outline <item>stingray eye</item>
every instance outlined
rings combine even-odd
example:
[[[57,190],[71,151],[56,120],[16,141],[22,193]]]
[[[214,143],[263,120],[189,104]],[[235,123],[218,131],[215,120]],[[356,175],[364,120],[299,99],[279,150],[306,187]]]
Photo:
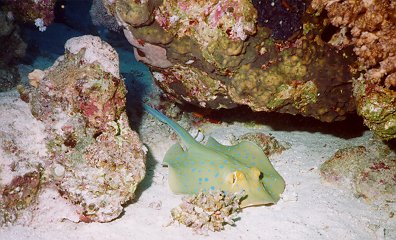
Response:
[[[239,171],[235,171],[237,172],[234,172],[234,177],[235,181],[232,183],[235,183],[236,181],[240,181],[246,177],[244,176],[243,172]]]
[[[251,170],[251,171],[255,177],[259,178],[257,179],[262,179],[263,175],[261,171],[257,168],[256,167],[252,167]]]
[[[236,171],[234,172],[229,174],[227,178],[227,181],[230,183],[235,184],[245,178],[244,174],[240,171]]]

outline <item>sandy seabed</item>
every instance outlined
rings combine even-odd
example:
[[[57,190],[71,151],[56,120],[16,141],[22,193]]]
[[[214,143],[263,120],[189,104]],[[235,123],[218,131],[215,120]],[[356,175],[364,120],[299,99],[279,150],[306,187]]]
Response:
[[[266,125],[255,125],[238,122],[223,124],[205,124],[201,129],[206,136],[212,136],[223,144],[230,144],[230,139],[249,132],[261,132],[273,135],[279,142],[287,142],[291,147],[287,150],[270,158],[275,167],[286,181],[286,189],[281,200],[276,205],[245,208],[239,215],[240,219],[236,222],[236,226],[226,226],[223,232],[209,232],[208,236],[198,235],[188,228],[175,223],[167,226],[171,219],[170,210],[180,204],[182,196],[173,194],[170,190],[167,181],[167,169],[160,164],[166,151],[176,141],[166,126],[144,115],[141,122],[140,135],[144,143],[148,147],[147,176],[139,186],[136,199],[126,207],[124,214],[114,221],[107,223],[77,223],[55,220],[52,216],[58,213],[51,211],[51,206],[58,204],[49,197],[38,206],[37,214],[29,224],[0,228],[0,240],[37,239],[93,239],[97,240],[104,239],[114,240],[123,239],[272,239],[361,239],[395,239],[396,225],[395,217],[389,218],[389,211],[367,204],[363,200],[353,196],[352,192],[331,186],[321,181],[319,171],[320,165],[334,154],[338,149],[367,143],[374,136],[367,130],[357,136],[348,139],[325,132],[308,131],[301,129],[284,130]],[[33,150],[38,157],[44,149],[43,128],[31,115],[28,105],[20,100],[16,91],[0,93],[0,131],[7,133],[13,132],[27,152]]]

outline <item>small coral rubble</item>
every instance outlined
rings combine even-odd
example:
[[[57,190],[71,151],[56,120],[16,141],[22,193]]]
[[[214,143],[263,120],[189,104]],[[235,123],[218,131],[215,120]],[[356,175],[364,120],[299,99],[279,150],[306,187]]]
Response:
[[[200,234],[207,234],[208,230],[215,231],[219,231],[223,230],[225,224],[235,225],[236,214],[241,211],[240,204],[241,199],[245,197],[246,193],[229,193],[227,194],[221,191],[214,191],[206,193],[200,192],[198,194],[184,198],[182,204],[170,211],[173,219],[191,228],[196,232]]]
[[[97,37],[87,35],[70,39],[65,44],[66,53],[55,62],[53,66],[43,71],[37,70],[29,74],[30,82],[33,87],[30,91],[29,98],[32,114],[38,119],[44,122],[48,134],[47,145],[49,156],[46,168],[50,170],[49,176],[56,184],[61,194],[79,207],[79,212],[83,221],[92,221],[107,222],[119,216],[123,210],[122,204],[133,198],[137,185],[143,178],[145,174],[145,158],[141,143],[137,134],[130,129],[125,110],[125,98],[126,90],[122,79],[119,75],[118,56],[114,49]]]

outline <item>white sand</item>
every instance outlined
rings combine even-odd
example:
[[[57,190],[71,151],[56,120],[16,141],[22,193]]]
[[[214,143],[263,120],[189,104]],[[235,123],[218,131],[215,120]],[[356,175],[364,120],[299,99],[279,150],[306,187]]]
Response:
[[[149,150],[147,177],[139,187],[137,199],[125,208],[125,213],[118,219],[109,223],[74,223],[70,221],[55,221],[48,215],[49,208],[37,212],[31,223],[23,226],[19,225],[0,229],[0,240],[37,239],[109,239],[113,240],[124,239],[151,239],[155,240],[176,239],[339,239],[395,239],[396,225],[395,217],[389,219],[389,209],[376,209],[353,196],[351,192],[338,189],[321,182],[318,167],[339,148],[366,143],[373,135],[366,131],[362,136],[346,140],[339,137],[323,133],[294,130],[290,131],[275,130],[267,126],[258,126],[252,127],[241,123],[214,125],[206,125],[202,128],[205,135],[211,135],[223,143],[227,143],[231,135],[238,136],[243,133],[257,131],[273,134],[278,140],[290,143],[291,148],[282,153],[271,158],[275,167],[285,179],[287,184],[283,198],[275,205],[268,207],[264,206],[244,209],[236,223],[236,227],[226,226],[225,231],[216,233],[210,232],[208,237],[195,234],[189,229],[181,225],[175,224],[165,227],[170,219],[170,210],[181,202],[181,196],[171,193],[167,183],[167,170],[160,163],[166,151],[176,140],[171,140],[167,127],[149,118],[144,118],[140,133]],[[22,130],[21,137],[37,135],[37,131],[41,131],[31,117],[27,117],[28,106],[20,100],[15,92],[0,94],[0,123],[3,131],[15,128]],[[38,144],[31,142],[26,146],[26,151],[37,151]],[[48,202],[43,201],[41,205],[54,206],[54,202],[48,198]],[[10,118],[15,119],[15,124],[7,128],[4,124],[10,122]]]

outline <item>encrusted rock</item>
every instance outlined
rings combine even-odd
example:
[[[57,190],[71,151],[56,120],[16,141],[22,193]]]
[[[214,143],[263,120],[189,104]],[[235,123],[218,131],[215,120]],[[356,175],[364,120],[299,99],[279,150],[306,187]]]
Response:
[[[216,0],[204,1],[149,1],[115,0],[111,5],[116,10],[112,12],[124,27],[124,33],[135,48],[135,55],[137,59],[149,65],[159,85],[172,100],[191,103],[197,106],[214,109],[225,108],[233,108],[239,105],[247,105],[255,111],[273,111],[311,116],[326,122],[343,120],[347,114],[356,111],[352,94],[352,81],[354,56],[350,50],[340,50],[324,41],[321,37],[326,26],[314,13],[305,11],[308,7],[304,0],[296,0],[286,4],[257,1]],[[132,18],[132,13],[142,11],[143,5],[153,7],[153,11],[144,11],[144,19]],[[149,20],[147,14],[151,14],[153,21]],[[126,3],[130,8],[123,7]]]
[[[29,97],[32,114],[44,123],[48,134],[47,143],[49,158],[46,166],[49,177],[57,186],[62,196],[78,206],[81,220],[87,222],[92,221],[107,222],[119,216],[123,209],[122,205],[133,198],[137,185],[143,178],[145,174],[145,155],[137,133],[130,129],[125,110],[125,97],[126,91],[123,80],[119,74],[118,55],[112,47],[95,36],[88,35],[69,39],[65,44],[65,54],[56,61],[53,66],[43,71],[36,70],[29,75],[33,87],[30,91]]]
[[[173,219],[191,228],[196,232],[200,234],[207,234],[208,230],[213,231],[219,231],[224,230],[224,225],[227,224],[234,226],[237,213],[241,211],[240,205],[241,199],[247,195],[243,192],[239,193],[229,193],[227,194],[222,191],[214,191],[205,193],[201,192],[192,196],[188,196],[184,198],[182,203],[177,207],[171,210],[171,214]]]
[[[364,119],[365,124],[379,136],[383,139],[389,139],[396,138],[396,63],[396,42],[395,38],[396,32],[395,16],[396,12],[396,2],[384,0],[370,1],[361,0],[350,1],[314,0],[311,5],[320,11],[324,9],[334,29],[335,34],[333,35],[331,43],[337,43],[337,47],[341,49],[351,46],[358,57],[359,69],[361,72],[361,76],[354,79],[354,89],[353,93],[356,99],[357,105],[357,111]]]
[[[236,144],[241,141],[245,140],[250,141],[256,144],[264,151],[265,155],[269,156],[274,154],[278,154],[282,152],[287,149],[288,149],[288,146],[285,146],[277,141],[273,136],[258,132],[254,132],[252,133],[248,133],[243,135],[239,137],[237,141],[233,141],[232,144]]]
[[[396,154],[387,146],[378,140],[373,142],[372,141],[370,146],[357,146],[338,150],[331,158],[321,165],[320,169],[321,175],[323,179],[338,186],[342,186],[346,188],[352,189],[357,197],[362,197],[370,203],[376,203],[380,204],[386,202],[396,202]]]
[[[40,186],[41,169],[36,169],[22,175],[17,176],[13,178],[11,182],[5,185],[0,184],[0,226],[8,225],[13,223],[17,221],[19,217],[23,214],[23,210],[30,206],[30,205],[36,201],[37,196]]]

